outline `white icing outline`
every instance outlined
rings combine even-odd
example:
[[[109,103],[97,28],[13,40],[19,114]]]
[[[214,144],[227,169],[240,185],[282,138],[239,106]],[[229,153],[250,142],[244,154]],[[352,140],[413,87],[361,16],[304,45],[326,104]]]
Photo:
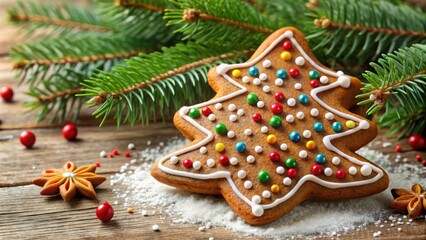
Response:
[[[263,213],[259,215],[259,210],[270,209],[284,202],[293,196],[304,183],[308,181],[312,181],[318,184],[332,189],[346,187],[360,186],[378,181],[384,174],[381,169],[369,163],[361,161],[343,152],[331,144],[332,140],[354,133],[362,129],[360,125],[344,132],[328,135],[323,138],[323,142],[327,148],[357,165],[369,165],[377,174],[374,178],[353,182],[341,183],[325,181],[311,174],[303,176],[292,189],[284,196],[271,203],[262,205],[254,203],[240,192],[233,181],[230,172],[226,171],[220,171],[208,174],[201,174],[182,171],[168,168],[163,165],[163,162],[176,155],[180,155],[197,149],[213,140],[213,133],[198,123],[187,115],[188,110],[192,108],[198,108],[217,103],[236,97],[247,92],[247,88],[235,81],[226,73],[231,69],[249,67],[257,63],[262,59],[284,39],[286,38],[290,39],[293,45],[312,66],[323,73],[337,78],[344,74],[341,72],[334,72],[320,66],[313,60],[308,55],[293,36],[293,32],[288,30],[272,42],[265,51],[260,54],[254,59],[248,62],[230,65],[226,64],[219,65],[216,69],[217,73],[222,75],[228,81],[240,89],[227,95],[188,107],[182,107],[179,111],[180,116],[206,135],[204,139],[197,143],[167,155],[158,161],[158,166],[160,170],[169,174],[174,175],[203,180],[226,178],[231,188],[237,196],[251,207],[254,215],[260,217]],[[359,123],[363,120],[356,117],[339,111],[329,106],[316,96],[318,93],[324,91],[340,86],[340,82],[336,81],[328,85],[312,89],[310,95],[323,107],[341,117],[349,119]]]

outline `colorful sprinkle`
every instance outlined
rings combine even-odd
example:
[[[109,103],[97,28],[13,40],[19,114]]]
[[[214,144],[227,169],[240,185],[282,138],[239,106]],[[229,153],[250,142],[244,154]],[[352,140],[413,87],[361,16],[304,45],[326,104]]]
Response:
[[[274,183],[271,187],[271,192],[276,193],[277,193],[281,190],[280,189],[279,185],[275,184]]]
[[[271,134],[267,136],[266,140],[268,144],[275,144],[277,141],[277,137],[273,134]]]
[[[268,180],[269,182],[270,177],[269,173],[265,170],[261,170],[258,174],[258,180],[263,183],[267,182]]]
[[[295,168],[289,168],[287,171],[287,176],[290,178],[295,178],[297,176],[297,172]]]
[[[277,116],[273,116],[270,120],[269,122],[270,124],[273,128],[277,128],[281,126],[282,125],[282,121],[281,117]]]
[[[252,116],[252,120],[256,122],[260,122],[262,119],[262,117],[260,113],[254,113]]]
[[[246,144],[243,142],[237,142],[235,146],[236,151],[240,153],[243,153],[246,149]]]
[[[282,113],[283,112],[283,108],[282,104],[281,104],[277,102],[275,103],[273,103],[270,108],[271,112],[276,115],[278,115]]]
[[[250,67],[248,71],[249,75],[253,77],[258,75],[259,73],[259,69],[255,66],[251,66],[253,67]]]
[[[284,101],[285,100],[285,96],[284,96],[283,92],[279,91],[281,92],[276,92],[274,95],[275,100],[279,101],[280,102]]]
[[[250,93],[247,97],[247,103],[251,105],[256,105],[259,100],[256,94],[252,93]]]
[[[351,120],[347,120],[349,121],[346,121],[345,125],[347,125],[345,126],[351,129],[354,128],[356,124],[355,123],[355,122]]]
[[[189,115],[190,117],[194,119],[199,117],[200,115],[200,110],[197,108],[192,108],[191,110],[190,108]]]
[[[287,158],[285,162],[285,166],[288,168],[295,168],[297,165],[296,159],[292,157],[288,158]]]
[[[232,71],[232,76],[235,77],[241,77],[241,71],[237,69],[236,69]]]
[[[332,129],[336,132],[341,132],[343,129],[343,127],[341,123],[339,122],[334,122],[332,125]]]
[[[182,165],[186,168],[191,168],[193,164],[191,160],[189,159],[185,159],[182,164],[184,164]]]
[[[281,157],[279,153],[275,151],[274,151],[270,153],[269,156],[270,160],[274,162],[276,162],[280,161]]]
[[[225,135],[227,133],[227,129],[225,125],[226,124],[220,123],[219,123],[215,126],[215,130],[218,134],[223,135]]]
[[[326,161],[326,156],[323,154],[317,154],[315,158],[316,162],[319,164],[324,164]]]
[[[314,79],[310,81],[310,85],[312,88],[316,88],[320,86],[320,82],[316,79]]]
[[[317,132],[322,132],[324,129],[324,127],[322,123],[320,122],[316,122],[314,125],[314,130]]]
[[[314,175],[318,175],[322,173],[323,171],[322,165],[321,167],[319,164],[315,164],[311,167],[311,171]]]
[[[280,56],[281,59],[286,61],[290,60],[292,56],[291,57],[291,53],[287,51],[285,51],[281,53]]]
[[[215,149],[217,152],[221,152],[224,151],[225,147],[226,146],[222,143],[220,142],[215,144]]]
[[[221,157],[220,155],[219,162],[221,165],[228,165],[229,163],[229,159],[226,155],[222,155]]]
[[[283,69],[279,69],[278,71],[277,69],[276,75],[277,77],[283,79],[287,77],[287,71]]]
[[[294,77],[298,77],[300,74],[299,70],[297,69],[299,68],[293,67],[295,68],[291,68],[289,71],[290,76],[296,78]]]
[[[201,111],[202,115],[206,117],[208,117],[212,112],[212,110],[208,107],[204,107]]]
[[[285,40],[282,46],[284,50],[289,51],[292,49],[292,44],[290,40],[286,40],[286,42]]]
[[[303,104],[307,104],[309,102],[309,98],[307,94],[300,94],[298,97],[298,101],[302,103]]]
[[[306,144],[306,148],[309,150],[311,150],[315,149],[316,145],[314,141],[313,140],[309,140]]]
[[[342,179],[346,177],[346,173],[343,169],[339,169],[336,173],[336,177],[340,179]]]
[[[290,133],[289,137],[291,141],[295,142],[299,142],[301,140],[301,136],[300,135],[297,131],[294,131]]]
[[[310,70],[308,74],[309,78],[312,79],[318,79],[319,77],[319,72],[316,70]]]

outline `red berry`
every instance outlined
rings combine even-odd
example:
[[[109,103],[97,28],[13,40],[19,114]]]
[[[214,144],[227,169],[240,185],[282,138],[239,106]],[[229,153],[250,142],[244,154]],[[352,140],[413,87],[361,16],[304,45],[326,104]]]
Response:
[[[402,147],[400,145],[396,145],[398,146],[395,146],[395,151],[400,152],[402,152]]]
[[[422,157],[419,153],[417,156],[416,154],[416,160],[418,161],[422,161]]]
[[[293,67],[295,68],[291,68],[289,71],[290,76],[293,77],[298,77],[300,74],[299,70],[297,69],[299,68]]]
[[[124,156],[125,154],[125,157],[131,157],[131,153],[129,152],[125,152]]]
[[[201,109],[203,110],[201,111],[203,116],[204,116],[208,117],[212,112],[212,111],[209,107],[205,107]]]
[[[288,40],[284,42],[282,46],[284,50],[289,51],[292,49],[292,45],[291,41]]]
[[[283,93],[284,92],[278,92],[274,94],[274,98],[278,101],[280,101],[278,102],[284,101],[285,97]]]
[[[283,111],[283,107],[280,103],[276,102],[277,103],[273,103],[270,108],[272,113],[275,113],[273,114],[278,115],[282,113]]]
[[[310,81],[310,86],[313,88],[319,87],[320,86],[320,82],[316,79],[314,79]]]
[[[279,153],[275,151],[274,151],[270,153],[269,156],[270,160],[274,162],[276,162],[280,160],[280,158],[281,158]]]
[[[346,174],[346,173],[343,169],[339,169],[336,173],[337,178],[341,179],[345,178]]]
[[[185,159],[183,162],[183,166],[186,168],[191,168],[193,163],[192,162],[190,159]]]
[[[6,86],[1,88],[0,89],[0,95],[4,100],[6,102],[11,102],[13,97],[14,93],[12,89],[12,88]]]
[[[222,155],[219,159],[219,163],[222,165],[228,165],[229,163],[229,159],[226,155]]]
[[[36,140],[36,138],[33,132],[29,131],[22,131],[20,135],[20,140],[21,144],[25,146],[27,148],[31,148],[34,144]]]
[[[289,178],[293,178],[296,177],[297,173],[296,169],[294,168],[290,168],[287,170],[287,174]]]
[[[319,164],[314,164],[311,169],[311,171],[314,175],[318,175],[322,173],[323,171],[322,165],[321,167]]]
[[[111,220],[113,218],[114,214],[114,210],[110,204],[106,201],[105,201],[97,207],[96,212],[96,214],[97,218],[103,222],[107,222]]]
[[[100,162],[95,162],[95,166],[97,167],[101,167],[101,166]]]
[[[63,137],[69,141],[72,141],[76,139],[77,138],[77,134],[78,132],[76,126],[72,124],[66,124],[62,129],[62,133]]]
[[[114,149],[111,153],[113,155],[119,155],[119,153],[118,149]]]
[[[260,122],[262,119],[261,114],[257,113],[254,113],[252,116],[253,121],[258,122]]]
[[[419,134],[413,134],[413,135],[409,137],[408,142],[409,144],[412,148],[417,150],[422,149],[425,147],[425,138]]]
[[[422,161],[422,165],[425,166],[426,166],[426,159]]]

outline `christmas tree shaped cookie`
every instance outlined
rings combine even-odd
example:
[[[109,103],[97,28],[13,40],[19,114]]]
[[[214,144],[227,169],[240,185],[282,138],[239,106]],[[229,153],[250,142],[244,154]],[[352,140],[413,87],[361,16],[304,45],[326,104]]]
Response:
[[[301,33],[293,28],[284,28],[277,31],[267,39],[247,62],[240,64],[227,65],[223,64],[209,71],[209,83],[218,94],[210,101],[183,108],[175,115],[174,122],[177,127],[192,143],[180,150],[164,157],[155,164],[151,172],[156,179],[166,184],[193,192],[209,194],[222,194],[233,210],[250,224],[265,224],[280,218],[306,199],[335,200],[367,196],[386,190],[388,183],[388,177],[382,169],[353,152],[370,141],[377,135],[376,127],[366,119],[352,113],[348,109],[356,105],[355,97],[359,92],[361,85],[360,81],[341,72],[335,72],[321,65],[314,57]]]

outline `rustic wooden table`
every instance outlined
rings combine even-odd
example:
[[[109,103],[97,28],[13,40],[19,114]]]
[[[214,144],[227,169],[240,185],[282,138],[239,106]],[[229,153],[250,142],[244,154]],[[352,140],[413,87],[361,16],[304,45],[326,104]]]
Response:
[[[65,161],[71,160],[78,165],[92,164],[98,160],[102,166],[98,172],[108,177],[119,171],[121,166],[130,160],[122,155],[114,158],[99,158],[99,151],[105,149],[126,149],[129,142],[135,143],[138,151],[147,146],[147,140],[154,144],[180,134],[171,124],[154,124],[147,127],[138,126],[134,128],[124,127],[118,129],[112,124],[98,129],[97,122],[90,115],[87,109],[77,124],[79,128],[79,141],[67,142],[62,138],[60,126],[45,124],[34,124],[35,113],[27,113],[22,104],[27,99],[25,86],[19,86],[11,69],[13,65],[5,58],[0,58],[0,86],[7,85],[14,87],[16,95],[13,103],[7,104],[0,102],[0,136],[12,135],[13,139],[6,141],[0,141],[0,239],[74,239],[78,238],[131,239],[153,238],[158,239],[207,239],[211,237],[218,239],[248,238],[243,235],[223,228],[215,227],[205,232],[198,231],[198,225],[184,224],[173,224],[169,216],[160,213],[145,218],[139,213],[129,214],[121,202],[114,206],[115,210],[114,220],[103,225],[95,216],[95,209],[101,200],[115,200],[108,180],[97,189],[98,200],[89,200],[78,197],[65,204],[59,197],[45,198],[39,195],[40,188],[31,184],[31,180],[39,176],[42,169],[61,167]],[[6,23],[5,9],[15,3],[13,0],[1,0],[0,5],[0,53],[8,51],[8,46],[19,41],[23,39],[15,35],[16,29]],[[379,238],[383,239],[409,238],[414,239],[426,239],[426,222],[423,218],[410,225],[401,225],[402,231],[392,228]],[[20,145],[18,137],[20,132],[25,129],[31,129],[37,135],[37,142],[34,148],[29,150]],[[372,238],[374,232],[380,229],[372,223],[365,230],[345,233],[340,237],[344,239],[363,239]],[[409,149],[405,141],[385,140],[392,142],[392,146],[378,150],[394,155],[393,145],[400,144],[405,149]],[[400,154],[413,161],[417,152],[408,151]],[[160,224],[161,232],[150,231],[153,224]],[[376,141],[384,141],[384,136],[380,135]],[[133,207],[137,212],[138,206]],[[425,151],[422,156],[426,157]]]

